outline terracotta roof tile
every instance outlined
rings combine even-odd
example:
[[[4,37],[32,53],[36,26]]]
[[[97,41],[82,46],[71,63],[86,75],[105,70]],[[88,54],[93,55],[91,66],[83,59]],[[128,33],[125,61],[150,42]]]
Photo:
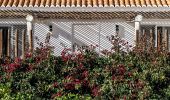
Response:
[[[24,5],[24,1],[22,0],[20,0],[18,6],[21,7]]]
[[[114,7],[112,6],[117,7],[147,7],[154,7],[169,6],[170,8],[170,0],[0,0],[0,7]]]
[[[33,7],[34,4],[35,6],[35,0],[30,0],[29,7]]]
[[[10,0],[7,4],[8,7],[12,6],[13,2],[13,0]]]
[[[144,0],[140,0],[140,2],[142,6],[142,7],[146,7],[146,1]]]
[[[55,4],[56,0],[51,0],[51,5],[52,7],[56,5]]]
[[[51,3],[51,0],[46,0],[45,5],[45,7],[50,7]]]
[[[114,6],[113,0],[109,0],[109,6]]]
[[[135,6],[135,1],[134,0],[130,0],[130,4],[131,6]]]
[[[8,2],[8,0],[4,0],[2,4],[2,6],[7,6]]]
[[[97,0],[92,0],[93,4],[93,7],[97,7],[98,5]]]
[[[125,0],[126,7],[130,6],[130,4],[129,0]]]
[[[150,0],[145,0],[146,2],[146,6],[151,6],[151,4]]]
[[[156,4],[159,6],[163,6],[162,5],[160,0],[156,0]]]
[[[33,6],[38,7],[40,4],[40,0],[35,0],[35,5]]]
[[[76,2],[78,1],[74,0],[69,0],[70,4],[70,7],[75,7],[76,6]],[[58,1],[59,3],[59,0]],[[66,4],[66,6],[67,6],[67,5]]]
[[[168,5],[170,6],[170,0],[166,0]]]
[[[140,4],[140,0],[135,0],[136,6],[139,6],[137,7],[142,6]]]
[[[152,6],[156,6],[156,4],[155,0],[151,0],[151,2]]]
[[[25,0],[24,5],[26,8],[29,4],[29,0]]]

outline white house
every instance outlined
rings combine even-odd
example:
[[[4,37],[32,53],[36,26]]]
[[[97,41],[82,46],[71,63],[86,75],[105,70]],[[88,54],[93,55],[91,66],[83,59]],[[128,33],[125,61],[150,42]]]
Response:
[[[80,46],[93,44],[94,45],[100,45],[97,49],[99,51],[106,49],[110,49],[111,45],[106,37],[114,34],[118,32],[120,37],[124,39],[130,43],[130,44],[135,45],[136,37],[136,31],[139,30],[140,31],[140,35],[145,34],[149,37],[153,34],[154,45],[156,47],[165,40],[168,50],[170,50],[170,39],[168,39],[170,36],[170,0],[0,0],[0,55],[11,55],[15,53],[19,57],[22,53],[22,48],[23,44],[22,37],[24,34],[23,29],[27,30],[28,40],[31,45],[31,36],[33,39],[33,47],[37,46],[35,38],[39,38],[40,42],[44,42],[47,33],[52,32],[51,43],[55,48],[55,54],[59,56],[62,50],[64,45],[71,48],[76,44]],[[31,30],[33,35],[29,35]],[[16,50],[18,52],[13,52]]]

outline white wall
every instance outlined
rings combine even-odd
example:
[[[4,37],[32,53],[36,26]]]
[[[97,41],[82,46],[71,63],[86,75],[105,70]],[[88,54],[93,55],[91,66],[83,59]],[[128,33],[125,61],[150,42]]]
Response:
[[[63,45],[68,46],[66,47],[71,48],[72,44],[72,37],[73,39],[72,33],[73,33],[75,38],[74,41],[75,41],[79,44],[84,44],[89,45],[93,44],[93,45],[97,44],[101,46],[100,50],[106,49],[110,49],[112,45],[110,43],[106,37],[109,36],[114,35],[116,30],[114,26],[118,25],[120,26],[121,38],[123,38],[129,42],[130,44],[134,45],[135,34],[134,33],[134,23],[126,23],[125,20],[82,20],[59,20],[51,19],[53,20],[35,21],[34,26],[34,36],[39,38],[41,42],[44,42],[45,41],[45,37],[48,32],[48,26],[49,24],[53,25],[53,34],[51,40],[51,45],[55,46],[55,53],[56,55],[60,55],[60,54],[63,49]],[[35,48],[37,46],[36,42],[35,44]],[[100,36],[100,41],[98,41],[99,39]],[[97,48],[98,50],[100,49],[98,48]],[[95,25],[90,25],[93,24]]]
[[[55,45],[55,53],[56,55],[60,55],[61,51],[63,50],[63,46],[61,45],[66,45],[67,47],[71,47],[72,37],[72,32],[77,35],[77,39],[78,43],[80,43],[84,42],[90,44],[91,43],[96,44],[94,43],[99,43],[101,46],[100,50],[105,49],[110,49],[111,45],[109,41],[106,38],[106,36],[109,36],[115,33],[115,26],[118,25],[119,25],[120,29],[120,36],[131,44],[134,45],[135,43],[135,35],[134,22],[127,22],[124,20],[117,20],[119,19],[111,20],[61,20],[55,19],[45,20],[35,19],[34,22],[34,31],[34,38],[37,37],[40,39],[40,42],[44,42],[45,41],[46,33],[47,35],[49,29],[48,25],[50,24],[53,25],[53,34],[51,38],[51,43],[54,47]],[[170,27],[170,19],[145,19],[140,23],[143,25],[149,25],[166,26]],[[24,19],[0,19],[0,26],[22,25],[26,25],[26,20]],[[90,36],[90,40],[86,38],[89,36],[87,35],[93,34],[93,32],[96,36],[95,37]],[[73,24],[86,24],[88,25],[75,25],[74,31],[73,29]],[[100,37],[100,44],[98,40],[98,42],[96,42],[98,37],[97,36],[101,36]],[[170,33],[169,35],[169,48],[170,46]],[[37,45],[35,41],[34,43],[34,47],[38,46]],[[83,41],[82,37],[86,37]],[[95,24],[97,25],[90,25],[88,24]],[[100,35],[99,34],[100,31]]]
[[[5,26],[16,25],[21,25],[25,24],[26,26],[26,20],[24,19],[0,19],[0,25],[3,26],[1,25]]]

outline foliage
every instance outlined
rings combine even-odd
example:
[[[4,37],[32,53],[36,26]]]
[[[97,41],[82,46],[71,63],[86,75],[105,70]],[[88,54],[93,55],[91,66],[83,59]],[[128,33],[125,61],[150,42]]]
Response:
[[[36,99],[40,99],[73,100],[86,99],[84,100],[99,99],[109,100],[116,99],[132,100],[141,99],[170,99],[170,53],[166,52],[156,52],[141,51],[135,48],[132,48],[128,43],[121,39],[116,36],[113,36],[109,39],[113,45],[111,51],[106,50],[102,51],[103,55],[100,55],[94,51],[96,46],[92,45],[84,49],[80,48],[74,52],[70,49],[66,48],[62,51],[61,56],[54,56],[52,51],[53,47],[49,45],[49,40],[46,40],[46,44],[38,43],[39,45],[33,53],[27,52],[25,55],[26,59],[15,58],[14,60],[9,59],[8,57],[1,60],[0,73],[0,98],[3,100],[15,99],[18,100],[29,99],[27,100]]]

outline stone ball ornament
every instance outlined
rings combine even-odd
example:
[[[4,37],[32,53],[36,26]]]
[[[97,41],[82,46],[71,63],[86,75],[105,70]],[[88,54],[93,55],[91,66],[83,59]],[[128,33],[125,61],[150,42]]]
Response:
[[[32,22],[34,18],[33,17],[32,15],[28,15],[27,14],[26,19],[28,22]]]
[[[135,21],[140,22],[143,20],[143,16],[142,15],[138,15],[135,17]]]

